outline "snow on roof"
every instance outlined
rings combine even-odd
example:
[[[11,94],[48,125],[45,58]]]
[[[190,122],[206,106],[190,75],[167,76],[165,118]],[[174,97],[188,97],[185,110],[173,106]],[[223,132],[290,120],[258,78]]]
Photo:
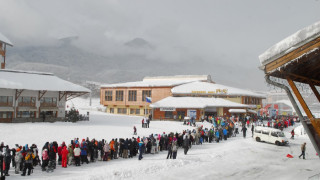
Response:
[[[172,88],[171,92],[174,94],[208,94],[217,95],[236,96],[247,96],[265,98],[266,96],[262,94],[252,92],[252,91],[231,87],[219,84],[210,83],[206,82],[192,82],[186,84],[180,85],[173,88]]]
[[[83,87],[64,80],[57,77],[50,73],[32,72],[25,71],[9,70],[5,69],[7,70],[0,70],[0,88],[7,89],[15,89],[34,90],[38,91],[39,90],[55,91],[88,92],[92,92],[88,89]]]
[[[11,46],[13,46],[12,42],[5,36],[0,32],[0,42],[7,44]]]
[[[217,98],[197,97],[167,97],[150,105],[150,107],[155,108],[201,108],[212,107],[232,107],[247,108],[248,106],[246,105],[233,102],[221,98]]]
[[[142,80],[145,81],[152,81],[157,80],[166,81],[175,80],[180,81],[178,80],[187,81],[209,81],[210,83],[211,79],[211,76],[209,75],[177,75],[173,76],[164,76],[150,77],[146,77]]]
[[[275,102],[276,104],[281,103],[282,103],[292,108],[292,111],[296,112],[295,111],[295,110],[290,100],[279,100]]]
[[[318,37],[320,37],[320,21],[319,21],[315,23],[298,31],[292,35],[279,42],[271,47],[262,54],[259,57],[260,61],[262,65],[265,65],[271,62],[280,57],[284,54],[292,51],[296,49],[302,45],[313,40]]]
[[[210,75],[179,75],[177,76],[168,76],[150,77],[146,77],[141,81],[131,82],[123,83],[109,84],[103,85],[100,87],[155,87],[170,86],[174,86],[183,84],[196,81],[210,81],[211,83],[211,79]]]

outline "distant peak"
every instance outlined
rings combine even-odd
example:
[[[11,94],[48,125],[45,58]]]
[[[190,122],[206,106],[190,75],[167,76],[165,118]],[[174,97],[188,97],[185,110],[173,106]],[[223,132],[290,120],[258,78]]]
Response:
[[[123,45],[125,45],[130,47],[139,48],[152,48],[152,46],[149,42],[142,38],[136,38],[132,39],[131,41],[129,41]]]

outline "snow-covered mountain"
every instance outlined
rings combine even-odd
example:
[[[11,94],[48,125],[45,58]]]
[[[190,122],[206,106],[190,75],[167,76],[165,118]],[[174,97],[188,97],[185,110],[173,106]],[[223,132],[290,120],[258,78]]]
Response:
[[[146,40],[141,38],[135,38],[122,45],[126,48],[131,48],[130,52],[116,53],[109,55],[100,55],[76,46],[72,42],[79,37],[68,38],[60,39],[56,45],[35,47],[31,46],[23,47],[16,46],[12,48],[8,48],[7,55],[7,68],[13,69],[52,72],[62,78],[78,83],[82,83],[85,81],[95,81],[105,83],[110,83],[134,81],[140,80],[146,76],[198,74],[208,74],[212,76],[214,81],[224,84],[242,88],[259,90],[264,89],[264,81],[262,77],[250,76],[251,72],[255,71],[259,72],[259,69],[245,69],[230,65],[224,63],[220,60],[205,61],[200,59],[193,61],[179,61],[173,60],[172,62],[159,59],[152,58],[145,53],[140,53],[145,51],[153,51],[155,46]]]

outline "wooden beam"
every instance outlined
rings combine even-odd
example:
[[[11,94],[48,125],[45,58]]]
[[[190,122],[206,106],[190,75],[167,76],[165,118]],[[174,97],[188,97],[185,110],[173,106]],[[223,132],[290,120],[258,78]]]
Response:
[[[24,90],[20,90],[16,89],[15,98],[15,100],[19,100],[17,99],[19,98],[21,94]]]
[[[320,47],[320,37],[296,49],[291,52],[288,53],[266,65],[265,69],[266,73],[268,73],[273,70],[278,68],[279,67],[292,60],[299,57],[308,52],[318,47]]]
[[[59,101],[61,101],[63,97],[64,97],[68,94],[67,93],[66,91],[63,92],[59,91]]]
[[[41,98],[46,94],[47,90],[43,90],[45,91],[39,91],[38,94],[38,100],[39,102]]]
[[[289,73],[282,71],[284,72],[280,72],[283,74],[287,77],[290,76],[302,79],[303,80],[305,80],[305,83],[309,83],[311,82],[315,84],[320,84],[320,81],[318,80],[312,79],[304,76],[291,73]]]
[[[84,93],[67,93],[67,101],[77,97],[81,96],[85,94],[87,94],[87,92],[82,92]]]
[[[294,82],[289,78],[291,77],[287,77],[287,80],[292,89],[294,93],[301,105],[307,115],[309,119],[313,119],[313,116],[309,108],[303,98],[296,86]]]
[[[320,95],[318,91],[312,82],[310,82],[309,85],[311,88],[313,92],[317,98],[320,103]]]

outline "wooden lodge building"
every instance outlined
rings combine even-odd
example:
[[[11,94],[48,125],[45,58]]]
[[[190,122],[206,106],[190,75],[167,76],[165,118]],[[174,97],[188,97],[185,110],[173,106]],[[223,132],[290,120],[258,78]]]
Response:
[[[239,115],[243,116],[252,113],[256,113],[257,109],[261,108],[262,101],[265,97],[264,95],[245,90],[240,89],[218,84],[212,81],[209,75],[182,75],[178,76],[147,77],[142,80],[143,81],[113,84],[109,84],[101,86],[100,103],[108,108],[106,108],[107,113],[145,116],[152,114],[153,119],[159,120],[163,119],[170,120],[178,119],[181,114],[181,119],[186,116],[193,117],[198,120],[203,116],[214,115],[214,116],[235,115]],[[152,103],[146,103],[146,97],[152,97]]]
[[[34,122],[41,121],[39,122],[47,121],[45,122],[61,121],[65,120],[65,107],[66,101],[76,97],[90,92],[90,90],[86,88],[61,79],[49,73],[32,72],[11,70],[0,70],[0,122]]]
[[[89,89],[83,87],[61,79],[50,73],[34,72],[11,70],[5,69],[6,44],[12,46],[12,43],[5,36],[0,33],[0,55],[1,60],[0,79],[0,122],[10,123],[13,122],[44,122],[65,121],[65,107],[66,101],[75,97],[91,92]]]

